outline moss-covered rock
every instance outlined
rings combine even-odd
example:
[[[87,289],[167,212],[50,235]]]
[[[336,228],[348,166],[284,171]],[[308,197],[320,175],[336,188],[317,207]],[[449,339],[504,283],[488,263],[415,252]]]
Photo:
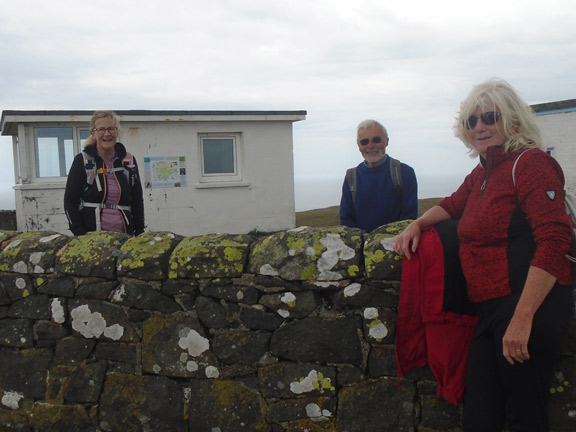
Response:
[[[215,234],[210,234],[202,236],[184,238],[174,250],[169,260],[169,278],[196,279],[204,278],[237,277],[241,276],[244,271],[251,237],[247,235]]]
[[[72,274],[77,276],[105,278],[112,280],[116,275],[116,267],[117,259],[120,254],[120,248],[131,236],[127,234],[114,232],[102,231],[94,231],[81,236],[72,238],[64,248],[60,252],[56,265],[56,270],[65,274]]]
[[[36,274],[52,273],[54,271],[56,254],[64,245],[70,241],[70,237],[51,231],[40,231],[23,233],[10,238],[11,239],[0,254],[0,271],[5,272]]]
[[[131,277],[143,280],[161,280],[166,279],[168,264],[170,256],[174,249],[181,241],[184,237],[168,232],[144,232],[138,236],[130,238],[122,245],[118,259],[117,266],[118,275]]]
[[[362,245],[362,231],[345,227],[310,228],[304,227],[295,230],[279,232],[261,239],[253,245],[249,259],[249,268],[250,272],[262,275],[277,276],[287,280],[337,280],[361,277],[361,256],[360,252]]]
[[[364,246],[364,255],[365,269],[368,277],[372,279],[385,280],[400,280],[402,256],[396,254],[393,248],[393,244],[394,238],[400,234],[412,220],[406,220],[385,225],[373,231],[366,236],[366,240]]]

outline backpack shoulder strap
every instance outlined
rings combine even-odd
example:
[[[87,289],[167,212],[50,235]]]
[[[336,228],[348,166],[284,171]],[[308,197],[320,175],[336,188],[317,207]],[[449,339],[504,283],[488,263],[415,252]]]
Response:
[[[516,187],[515,178],[515,174],[517,166],[519,159],[528,151],[532,149],[526,149],[528,150],[524,150],[516,159],[513,166],[512,171],[512,178],[514,187]]]
[[[85,151],[81,151],[84,163],[84,167],[86,172],[86,182],[89,186],[93,184],[95,178],[97,179],[96,165],[94,159],[94,157]]]
[[[389,156],[390,158],[390,170],[392,179],[396,193],[399,199],[403,198],[402,197],[403,188],[401,170],[401,165],[400,161],[396,159]]]
[[[347,169],[346,174],[346,180],[350,191],[352,196],[352,200],[353,206],[355,206],[356,196],[356,167],[352,168]]]

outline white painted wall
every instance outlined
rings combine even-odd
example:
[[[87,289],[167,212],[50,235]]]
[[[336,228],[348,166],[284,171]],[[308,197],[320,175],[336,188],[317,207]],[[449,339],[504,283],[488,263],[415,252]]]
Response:
[[[570,112],[538,113],[536,119],[541,131],[545,148],[553,147],[551,154],[558,161],[562,168],[565,176],[567,190],[576,192],[576,111]]]
[[[167,231],[187,236],[218,232],[245,233],[255,230],[266,232],[290,229],[295,226],[293,143],[292,122],[304,119],[305,115],[277,115],[271,114],[247,115],[213,115],[167,118],[163,116],[121,116],[122,133],[119,139],[136,158],[144,183],[144,156],[185,156],[187,169],[187,186],[172,188],[144,188],[146,231]],[[71,234],[63,208],[65,178],[34,179],[31,156],[33,149],[33,127],[39,125],[37,117],[34,122],[18,123],[19,143],[16,158],[20,159],[19,174],[23,182],[15,186],[18,229],[23,231],[50,230]],[[201,183],[200,150],[199,133],[241,133],[241,181],[218,185]],[[71,117],[59,122],[58,126],[78,125],[89,120],[88,118]],[[42,122],[43,126],[57,124]]]

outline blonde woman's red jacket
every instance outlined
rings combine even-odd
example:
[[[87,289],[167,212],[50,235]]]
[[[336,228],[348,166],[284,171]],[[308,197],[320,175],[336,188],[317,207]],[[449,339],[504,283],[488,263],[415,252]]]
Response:
[[[570,252],[573,236],[571,221],[565,210],[564,176],[561,167],[550,155],[538,149],[527,151],[518,162],[515,172],[515,185],[512,176],[513,164],[522,151],[508,154],[500,147],[489,147],[486,157],[466,178],[458,190],[439,204],[451,217],[460,219],[458,230],[461,263],[468,287],[468,296],[473,303],[502,297],[523,289],[529,267],[534,266],[544,270],[556,277],[559,284],[569,286],[572,282],[571,264],[565,255]]]

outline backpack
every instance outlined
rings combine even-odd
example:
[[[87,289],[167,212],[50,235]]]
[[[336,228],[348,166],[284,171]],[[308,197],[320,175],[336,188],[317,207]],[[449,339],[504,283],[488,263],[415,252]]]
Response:
[[[395,191],[397,196],[400,201],[402,201],[402,195],[403,189],[401,171],[401,165],[400,161],[389,156],[390,160],[390,171]],[[355,206],[356,192],[356,173],[357,167],[349,168],[346,173],[346,180],[350,191],[352,196],[352,200],[353,206]]]
[[[135,165],[132,156],[128,151],[123,159],[123,166],[110,169],[104,167],[97,169],[94,161],[94,157],[86,152],[82,151],[86,176],[87,175],[85,189],[86,191],[95,181],[99,192],[103,190],[98,174],[113,172],[123,171],[131,188],[134,185],[136,180]],[[126,223],[129,224],[129,219],[124,212],[131,211],[131,206],[127,205],[112,204],[106,203],[93,203],[80,200],[79,210],[86,208],[94,208],[95,214],[96,230],[101,231],[101,209],[116,209],[121,212]]]
[[[98,191],[101,191],[102,189],[98,175],[107,172],[124,171],[128,182],[131,187],[135,184],[135,178],[133,156],[127,151],[123,161],[123,166],[114,168],[109,170],[105,168],[96,169],[96,165],[94,161],[94,157],[83,150],[82,152],[87,178],[86,183],[87,184],[86,188],[90,187],[94,182],[95,179]]]
[[[572,222],[572,226],[574,234],[572,249],[576,249],[576,194],[569,191],[565,191],[565,202],[566,212],[570,217]],[[522,152],[516,159],[513,166],[512,173],[512,178],[514,187],[516,186],[515,179],[515,174],[516,168],[518,161],[523,154],[530,150],[529,149]],[[576,262],[576,257],[567,254],[566,257],[575,264]],[[575,281],[576,284],[576,278]]]

